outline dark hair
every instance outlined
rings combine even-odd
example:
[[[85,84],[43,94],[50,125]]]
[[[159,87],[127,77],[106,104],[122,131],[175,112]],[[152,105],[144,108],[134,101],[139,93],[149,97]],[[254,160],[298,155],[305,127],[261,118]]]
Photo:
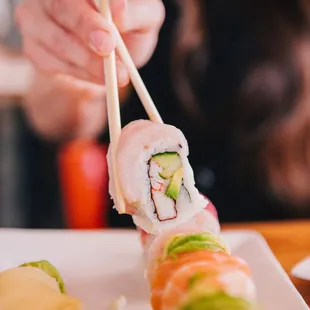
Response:
[[[200,41],[186,50],[180,49],[180,44],[176,44],[177,48],[174,54],[175,60],[184,60],[177,73],[178,92],[182,81],[189,86],[184,88],[180,98],[186,107],[194,112],[190,114],[194,118],[199,115],[204,127],[206,123],[215,132],[223,134],[234,144],[239,165],[236,166],[239,172],[264,179],[283,199],[300,202],[310,197],[310,189],[306,188],[310,182],[310,140],[306,138],[310,132],[310,109],[303,103],[305,84],[305,69],[302,63],[301,46],[307,43],[310,27],[307,2],[300,0],[207,0],[195,2],[200,6],[200,24],[203,20],[205,32]],[[296,179],[291,176],[298,164],[303,175]],[[201,114],[207,119],[202,121]],[[175,55],[182,52],[182,57]]]

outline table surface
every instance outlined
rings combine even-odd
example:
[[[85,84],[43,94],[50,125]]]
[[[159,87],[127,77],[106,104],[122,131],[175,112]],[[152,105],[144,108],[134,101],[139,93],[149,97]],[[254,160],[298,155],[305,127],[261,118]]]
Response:
[[[230,224],[222,225],[222,230],[233,229],[253,229],[261,233],[267,241],[270,247],[285,270],[289,275],[294,284],[310,307],[310,282],[295,278],[296,277],[291,276],[290,272],[293,266],[301,260],[310,255],[310,221],[285,221],[283,222],[253,223],[237,224]]]

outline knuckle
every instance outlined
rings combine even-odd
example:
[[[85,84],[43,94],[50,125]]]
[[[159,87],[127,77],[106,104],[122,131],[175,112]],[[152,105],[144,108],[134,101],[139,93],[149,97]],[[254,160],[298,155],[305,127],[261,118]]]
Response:
[[[76,3],[74,1],[70,0],[49,0],[48,10],[50,15],[54,17],[58,20],[62,20],[64,23],[64,20],[69,18],[70,19],[70,23],[73,29],[76,28],[83,26],[83,25],[87,19],[84,15],[86,13],[76,8],[81,4],[80,2]],[[74,12],[74,14],[71,13]]]
[[[83,14],[83,12],[77,12],[76,18],[74,22],[74,27],[78,28],[85,27],[85,25],[89,23],[90,19],[89,21],[89,15],[87,14]]]
[[[49,62],[44,60],[40,55],[40,52],[39,52],[37,47],[33,42],[29,41],[25,41],[23,45],[23,52],[25,56],[32,64],[35,68],[41,72],[48,73],[50,73],[51,70]]]
[[[55,16],[56,16],[65,11],[67,11],[69,5],[69,9],[70,7],[70,0],[49,0],[47,6],[48,12],[49,10],[50,15]]]
[[[66,39],[68,46],[74,47],[76,49],[78,48],[78,44],[77,37],[71,33],[67,33],[66,38]]]
[[[90,59],[91,53],[86,53],[87,49],[84,49],[79,43],[74,35],[70,33],[67,33],[59,31],[60,32],[55,32],[52,36],[52,41],[53,43],[52,48],[55,54],[61,57],[62,58],[68,59],[72,59],[72,58],[76,61],[82,66],[84,67],[88,66]],[[74,55],[72,55],[72,51],[75,51]]]
[[[51,32],[50,40],[52,47],[56,53],[61,55],[65,53],[66,53],[66,45],[64,37],[64,34],[61,33],[61,31],[57,31],[57,30],[52,33]]]

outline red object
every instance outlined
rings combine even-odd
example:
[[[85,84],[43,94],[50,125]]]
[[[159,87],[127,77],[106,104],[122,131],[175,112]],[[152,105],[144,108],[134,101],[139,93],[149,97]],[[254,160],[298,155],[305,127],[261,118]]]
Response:
[[[59,157],[60,179],[66,223],[69,228],[78,229],[95,229],[108,226],[107,219],[107,203],[108,199],[107,195],[108,191],[108,174],[106,157],[107,147],[99,145],[95,141],[87,140],[76,140],[65,145],[60,151]]]
[[[143,248],[145,247],[149,236],[149,234],[139,227],[137,227],[138,232],[139,232],[141,244],[142,244]]]
[[[217,210],[211,201],[207,198],[209,201],[208,205],[206,207],[207,210],[210,211],[211,214],[218,219],[218,214]]]

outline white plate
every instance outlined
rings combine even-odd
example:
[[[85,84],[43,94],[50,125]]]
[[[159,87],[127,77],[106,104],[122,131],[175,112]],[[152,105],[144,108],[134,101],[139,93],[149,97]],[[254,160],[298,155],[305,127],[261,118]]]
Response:
[[[138,234],[134,231],[121,231],[107,230],[102,232],[68,231],[33,231],[0,229],[0,270],[16,266],[25,262],[35,260],[47,259],[57,267],[63,276],[70,294],[80,298],[85,302],[86,310],[106,310],[111,300],[121,295],[125,295],[127,299],[126,310],[146,310],[151,309],[148,303],[148,289],[143,274],[143,266],[142,249],[139,242]],[[258,291],[259,301],[265,310],[310,310],[276,259],[265,241],[260,234],[252,231],[234,231],[222,233],[225,239],[229,245],[233,254],[245,259],[252,269],[254,278]]]
[[[298,278],[305,280],[310,281],[310,256],[305,258],[294,266],[291,271],[292,275]]]

